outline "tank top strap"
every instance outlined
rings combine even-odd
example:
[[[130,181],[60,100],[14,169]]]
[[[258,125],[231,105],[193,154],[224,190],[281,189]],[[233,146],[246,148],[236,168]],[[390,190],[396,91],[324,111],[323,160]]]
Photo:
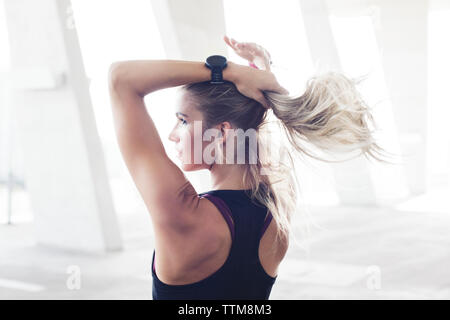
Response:
[[[233,221],[233,216],[231,211],[227,204],[220,197],[207,193],[205,193],[200,195],[201,198],[205,198],[211,201],[218,209],[224,218],[230,230],[232,238],[233,241],[235,237],[235,233]]]
[[[260,234],[259,239],[261,239],[265,232],[271,222],[273,218],[272,213],[270,212],[268,212],[267,217],[266,217]]]

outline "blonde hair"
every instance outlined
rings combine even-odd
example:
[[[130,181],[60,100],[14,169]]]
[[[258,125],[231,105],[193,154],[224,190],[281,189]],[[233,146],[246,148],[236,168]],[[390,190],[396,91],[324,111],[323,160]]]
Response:
[[[243,184],[252,186],[250,197],[267,207],[277,226],[276,242],[288,239],[292,231],[291,218],[298,206],[299,186],[291,151],[287,148],[290,146],[301,155],[307,155],[315,159],[327,162],[341,162],[349,159],[333,161],[318,155],[309,148],[308,144],[330,154],[351,152],[357,150],[361,151],[354,158],[362,154],[367,158],[371,157],[382,162],[389,162],[381,158],[388,155],[375,141],[370,125],[376,127],[369,107],[364,101],[355,86],[361,81],[346,77],[343,73],[330,72],[314,76],[307,81],[305,92],[297,97],[293,97],[272,92],[262,92],[272,108],[268,110],[256,101],[241,94],[232,82],[212,85],[208,82],[192,83],[182,87],[195,102],[196,107],[202,112],[207,128],[228,120],[235,127],[245,130],[252,128],[258,131],[258,151],[256,164],[246,163]],[[273,112],[277,119],[277,124],[289,142],[284,144],[282,140],[270,141],[271,133],[268,112]],[[274,149],[274,142],[279,142],[278,149]],[[274,161],[274,155],[280,156],[278,161]]]

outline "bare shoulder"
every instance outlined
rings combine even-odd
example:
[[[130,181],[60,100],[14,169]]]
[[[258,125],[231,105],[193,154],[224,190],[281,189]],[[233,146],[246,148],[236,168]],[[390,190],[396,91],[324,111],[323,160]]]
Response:
[[[188,206],[186,214],[191,216],[192,220],[189,226],[182,230],[170,229],[155,226],[155,248],[158,257],[156,267],[165,274],[158,273],[159,278],[173,279],[186,272],[191,266],[196,265],[203,261],[209,261],[215,257],[220,249],[223,248],[227,239],[227,227],[223,220],[219,211],[209,200],[197,196],[191,199],[186,199],[187,202],[195,202],[195,204]]]
[[[287,252],[289,245],[289,235],[285,235],[281,237],[280,241],[274,242],[276,241],[277,227],[276,223],[273,218],[272,220],[263,236],[260,241],[260,244],[258,252],[259,259],[263,268],[267,274],[273,277],[277,276],[278,272],[278,268],[281,262],[284,258]],[[275,250],[272,248],[275,243]]]

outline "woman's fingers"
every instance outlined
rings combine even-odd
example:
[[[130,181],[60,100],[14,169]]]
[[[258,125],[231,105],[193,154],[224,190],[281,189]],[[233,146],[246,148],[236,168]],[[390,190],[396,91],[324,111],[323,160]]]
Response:
[[[224,41],[231,47],[235,50],[236,50],[235,46],[231,40],[230,39],[230,38],[225,35],[224,37]]]
[[[223,38],[225,42],[229,45],[231,45],[229,38],[228,38],[225,34]]]
[[[227,36],[224,36],[224,40],[227,44],[228,45],[231,47],[233,47],[230,40]]]
[[[261,96],[258,100],[258,101],[264,108],[269,109],[270,109],[270,106],[268,102],[264,96],[264,95],[261,94]]]
[[[289,95],[289,91],[284,88],[280,86],[279,92],[280,90],[281,94],[288,95]]]
[[[276,89],[275,88],[274,92],[284,95],[289,95],[289,91],[287,90],[283,87],[279,85],[278,85]]]
[[[235,39],[224,36],[224,39],[227,44],[238,54],[240,55],[242,54],[241,50],[244,50],[246,45],[244,43],[240,43],[235,40]]]
[[[267,55],[270,61],[270,53],[260,45],[257,44],[252,42],[239,42],[233,38],[229,38],[229,37],[225,35],[224,38],[225,42],[236,51],[243,51],[240,53],[247,53],[253,56],[254,57],[259,56],[264,59],[266,55]]]
[[[238,50],[252,49],[250,53],[254,53],[255,50],[251,48],[254,44],[253,43],[239,42],[233,38],[229,38],[228,36],[224,36],[224,39],[227,44],[233,48],[233,49]]]

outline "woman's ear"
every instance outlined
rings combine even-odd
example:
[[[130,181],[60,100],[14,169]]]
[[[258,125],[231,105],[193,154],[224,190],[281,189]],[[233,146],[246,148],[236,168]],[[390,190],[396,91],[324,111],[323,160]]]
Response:
[[[220,125],[220,129],[223,143],[225,143],[227,139],[229,134],[229,130],[233,129],[231,125],[227,120],[226,122],[222,122]]]

